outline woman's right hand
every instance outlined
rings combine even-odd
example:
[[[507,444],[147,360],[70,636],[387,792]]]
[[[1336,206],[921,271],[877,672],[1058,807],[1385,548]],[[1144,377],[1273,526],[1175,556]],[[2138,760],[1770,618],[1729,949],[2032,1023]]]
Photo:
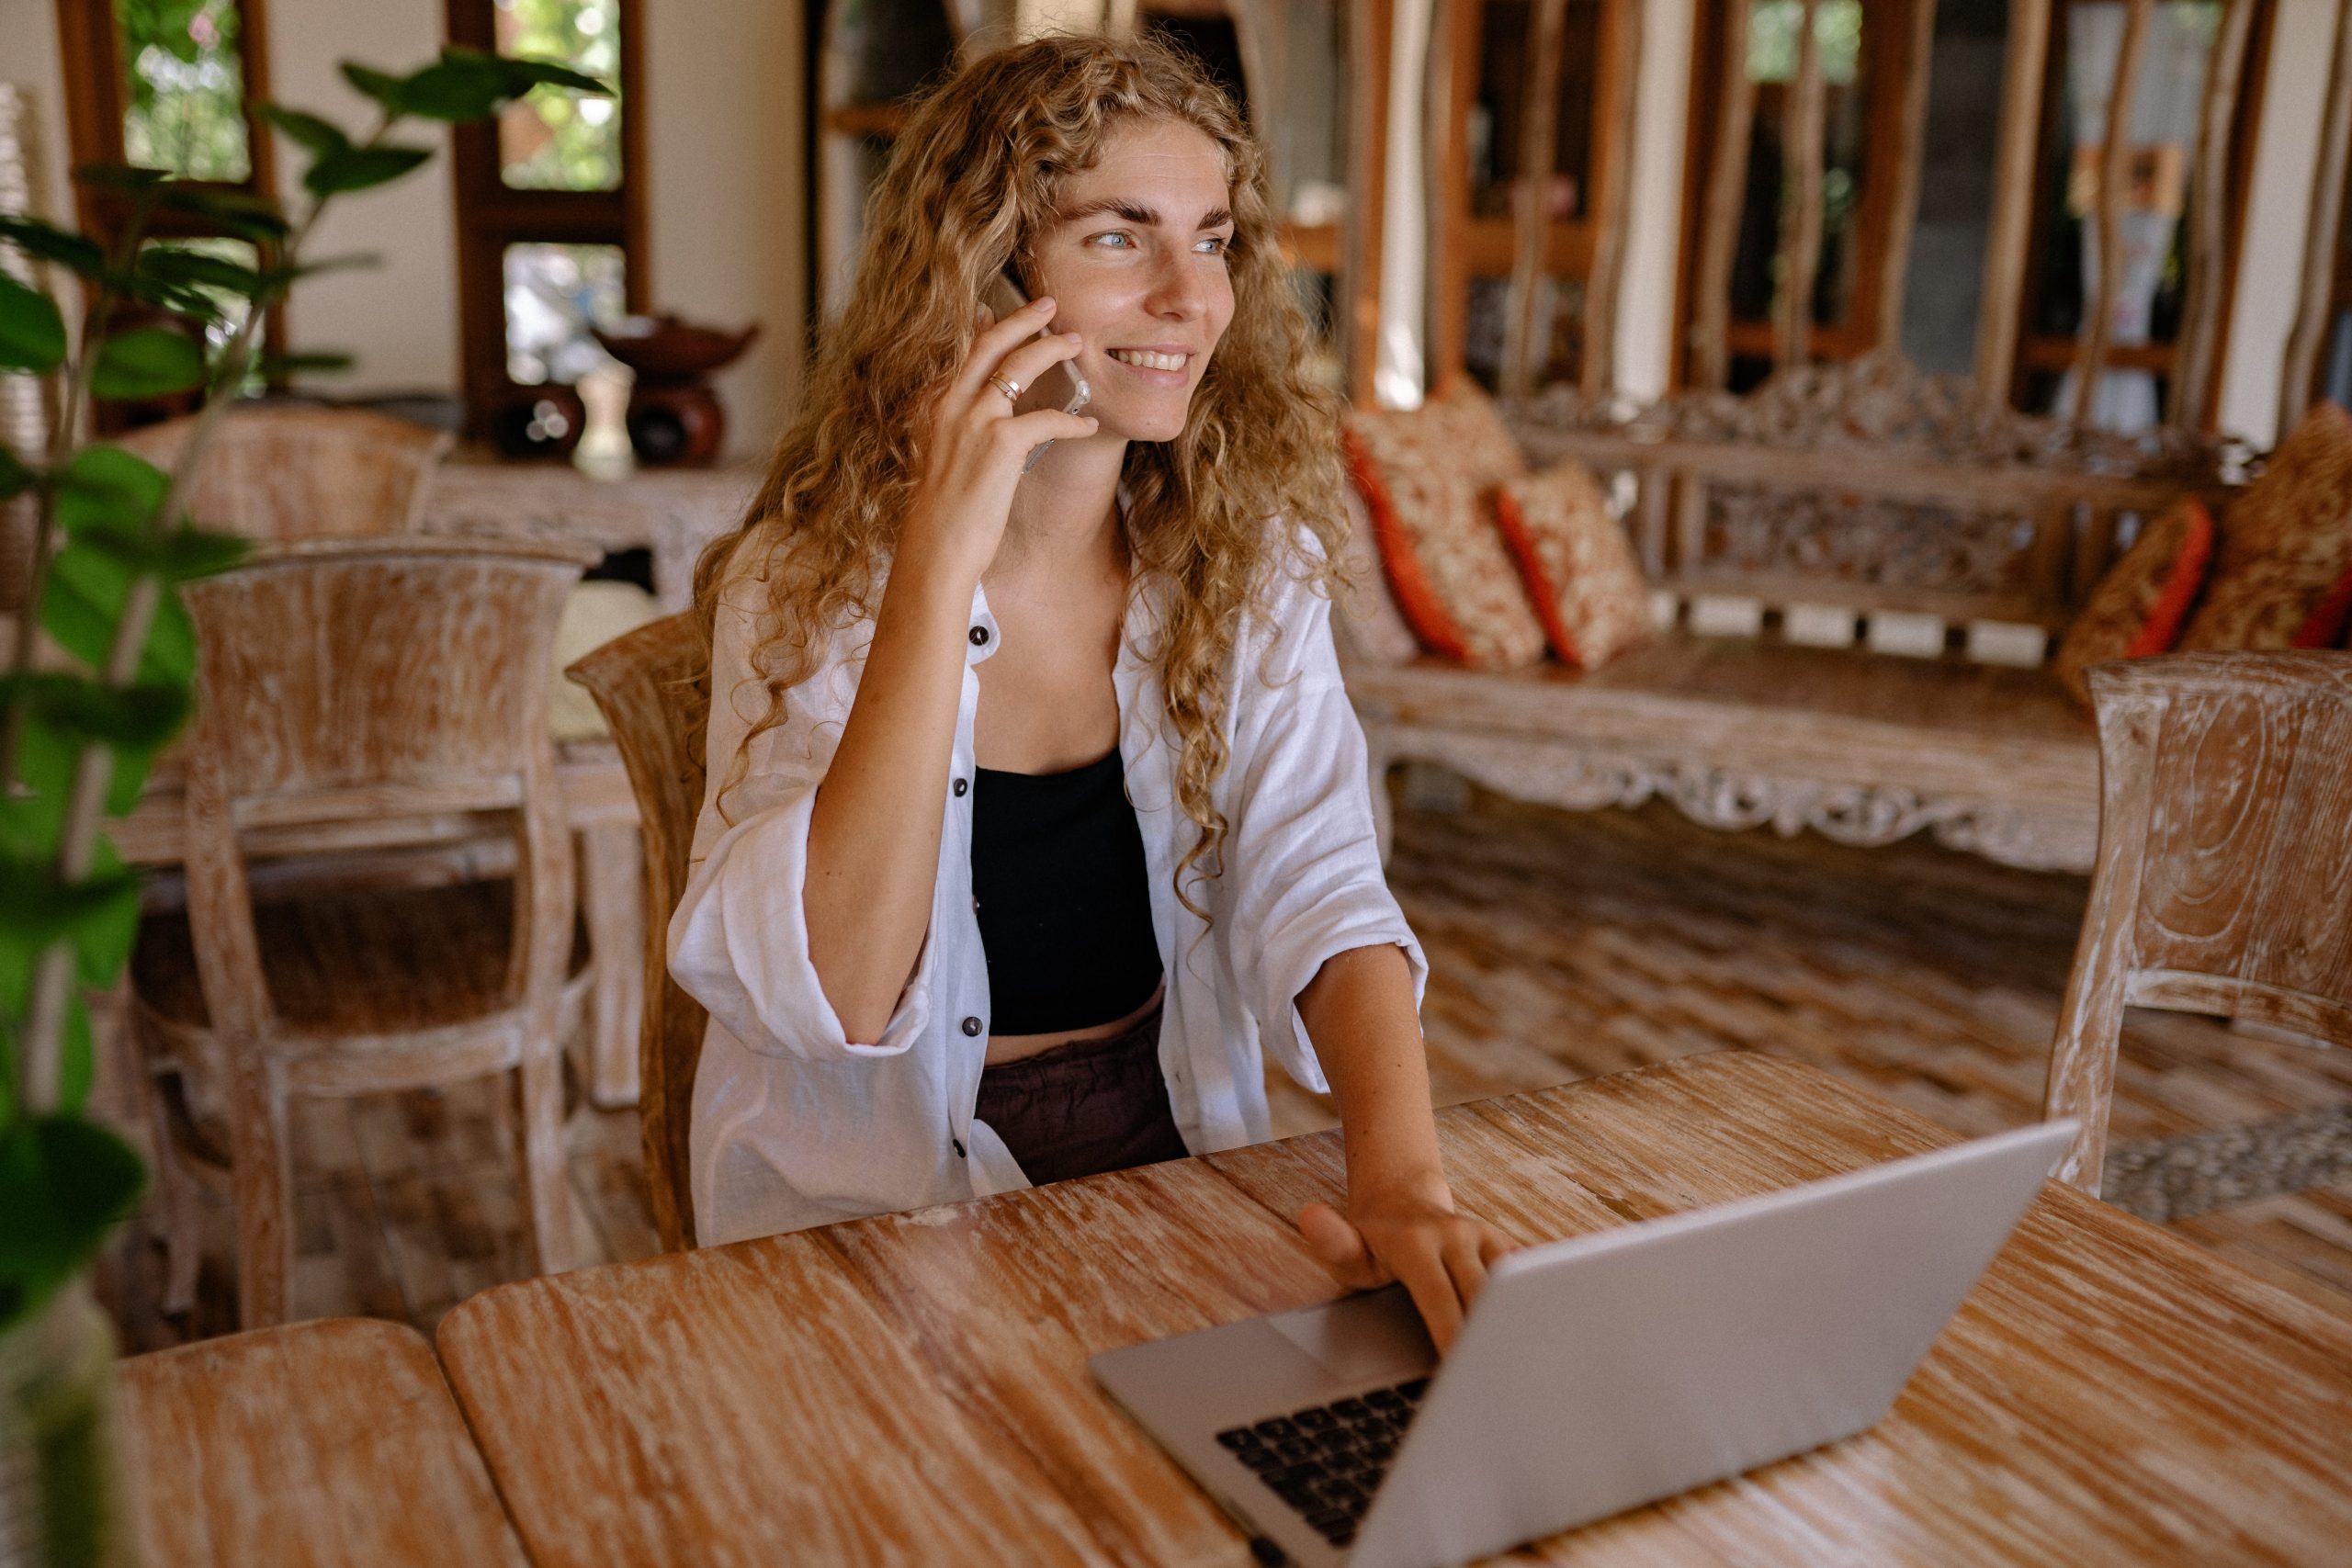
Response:
[[[1083,344],[1078,333],[1040,334],[1051,319],[1055,302],[1043,297],[998,322],[982,306],[971,354],[933,410],[923,466],[899,543],[899,560],[913,555],[974,583],[994,558],[1007,524],[1011,503],[1029,453],[1045,442],[1085,437],[1099,428],[1096,419],[1049,409],[1015,414],[1012,400],[989,379],[993,376],[1025,389],[1053,365],[1075,357]]]

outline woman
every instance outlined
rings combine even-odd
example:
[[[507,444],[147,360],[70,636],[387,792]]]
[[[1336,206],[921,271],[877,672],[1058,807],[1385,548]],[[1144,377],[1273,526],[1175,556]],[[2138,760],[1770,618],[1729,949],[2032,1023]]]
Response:
[[[1150,42],[1049,38],[978,60],[914,110],[875,197],[856,284],[744,529],[706,557],[698,594],[714,621],[710,784],[670,944],[672,972],[712,1013],[692,1108],[694,1193],[700,1240],[710,1244],[1239,1145],[1269,1136],[1261,1052],[1340,1108],[1348,1173],[1346,1212],[1312,1204],[1298,1218],[1307,1244],[1348,1284],[1404,1280],[1442,1347],[1507,1239],[1454,1207],[1438,1159],[1417,1010],[1424,960],[1380,876],[1360,732],[1341,690],[1329,626],[1340,515],[1333,407],[1300,373],[1307,335],[1273,243],[1261,152],[1198,64]],[[1093,389],[1084,412],[1016,410],[1019,395],[1066,362]],[[1035,301],[997,321],[977,301],[1009,267]]]

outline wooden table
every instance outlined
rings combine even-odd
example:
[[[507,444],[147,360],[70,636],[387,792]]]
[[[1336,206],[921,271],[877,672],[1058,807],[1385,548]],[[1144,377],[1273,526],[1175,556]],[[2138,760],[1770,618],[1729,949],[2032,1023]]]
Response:
[[[1288,1216],[1340,1186],[1337,1135],[1323,1134],[951,1206],[501,1287],[476,1296],[445,1318],[437,1340],[449,1379],[538,1568],[694,1562],[1247,1562],[1242,1535],[1091,1385],[1083,1362],[1094,1351],[1331,1297],[1337,1292],[1294,1236]],[[2352,1328],[2118,1211],[2050,1186],[1884,1422],[1858,1438],[1546,1542],[1542,1561],[1581,1563],[2336,1562],[2352,1532]],[[1808,1066],[1728,1052],[1442,1112],[1439,1125],[1459,1199],[1525,1240],[1562,1236],[1751,1193],[1936,1146],[1951,1135]]]
[[[407,1326],[370,1319],[319,1320],[215,1339],[128,1359],[119,1366],[121,1463],[148,1551],[141,1561],[179,1568],[266,1568],[270,1565],[451,1568],[526,1562],[425,1340]]]

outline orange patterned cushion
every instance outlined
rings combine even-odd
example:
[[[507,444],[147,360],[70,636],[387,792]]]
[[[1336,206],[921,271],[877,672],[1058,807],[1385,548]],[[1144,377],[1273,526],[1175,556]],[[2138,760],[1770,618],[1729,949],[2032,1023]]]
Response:
[[[2170,650],[2206,577],[2213,551],[2214,527],[2206,507],[2194,498],[2182,498],[2148,526],[2103,577],[2067,631],[2052,662],[2053,673],[2086,711],[2092,706],[2085,677],[2088,666],[2115,660],[2143,657]]]
[[[1404,619],[1429,650],[1482,668],[1516,668],[1539,660],[1545,636],[1497,529],[1477,502],[1482,491],[1525,471],[1517,446],[1484,398],[1447,397],[1408,412],[1352,409],[1345,418],[1344,437],[1351,473],[1370,512],[1382,564]]]
[[[2320,615],[2352,567],[2352,415],[2332,402],[2315,404],[2223,518],[2213,582],[2178,644],[2183,650],[2259,649],[2323,645],[2304,638],[2324,638],[2327,619]]]
[[[1495,494],[1498,526],[1517,558],[1523,577],[1559,659],[1575,668],[1595,669],[1616,653],[1647,639],[1652,631],[1647,586],[1624,531],[1611,514],[1598,481],[1580,465],[1567,461],[1533,477],[1505,482]]]

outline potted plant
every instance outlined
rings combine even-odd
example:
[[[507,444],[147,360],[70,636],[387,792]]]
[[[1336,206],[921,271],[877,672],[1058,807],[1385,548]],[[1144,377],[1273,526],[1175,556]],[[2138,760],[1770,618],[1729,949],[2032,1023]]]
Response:
[[[305,243],[333,200],[405,177],[433,153],[395,136],[406,121],[472,121],[541,86],[603,95],[603,85],[555,63],[454,49],[403,76],[345,62],[342,73],[379,111],[373,128],[357,134],[313,113],[262,103],[253,112],[308,154],[299,201],[289,204],[128,166],[85,167],[75,178],[113,188],[128,216],[107,242],[30,218],[0,215],[0,243],[72,276],[80,305],[75,333],[51,295],[0,273],[0,367],[53,379],[57,414],[46,453],[32,462],[0,448],[0,501],[31,495],[37,520],[29,582],[0,680],[0,1560],[54,1565],[127,1562],[132,1554],[108,1440],[112,1334],[85,1288],[89,1262],[140,1197],[145,1176],[137,1152],[82,1112],[95,1067],[86,993],[116,985],[131,950],[140,914],[139,877],[107,843],[102,822],[131,809],[156,755],[179,730],[191,706],[195,640],[177,585],[234,565],[243,542],[194,526],[183,503],[220,413],[254,375],[337,367],[334,356],[286,356],[256,363],[256,333],[265,312],[304,276],[366,258],[310,259]],[[199,423],[172,473],[85,434],[92,400],[152,399],[199,393]],[[251,243],[254,266],[147,235],[164,215]],[[198,330],[155,324],[159,312]]]

